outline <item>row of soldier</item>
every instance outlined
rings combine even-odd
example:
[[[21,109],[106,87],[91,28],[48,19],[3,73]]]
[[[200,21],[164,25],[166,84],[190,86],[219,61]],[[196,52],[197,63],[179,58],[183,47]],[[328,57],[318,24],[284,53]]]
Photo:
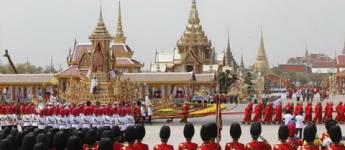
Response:
[[[25,127],[34,126],[40,129],[44,129],[46,126],[50,126],[54,128],[64,129],[72,127],[78,129],[83,128],[100,127],[118,125],[123,132],[128,126],[133,126],[140,119],[140,111],[138,117],[137,112],[139,108],[139,112],[141,107],[130,107],[105,106],[88,105],[70,106],[54,106],[49,104],[42,108],[36,111],[36,108],[32,103],[27,105],[0,105],[0,125],[2,128],[6,126],[18,126]],[[18,107],[20,111],[16,111]]]
[[[145,127],[140,124],[135,126],[131,126],[122,131],[118,126],[97,128],[89,128],[77,129],[73,128],[67,129],[56,129],[48,127],[44,129],[39,129],[31,127],[26,127],[23,131],[19,131],[15,128],[9,128],[7,127],[0,131],[0,150],[87,150],[150,150],[149,145],[142,143],[146,133]],[[262,129],[260,123],[253,123],[250,128],[250,135],[252,139],[246,145],[239,142],[242,132],[240,124],[236,123],[231,124],[229,132],[232,140],[223,147],[226,150],[296,150],[300,148],[302,150],[319,150],[323,148],[327,150],[345,150],[345,146],[341,144],[342,134],[341,128],[334,122],[326,126],[327,132],[323,132],[321,139],[317,139],[317,129],[315,124],[309,124],[304,128],[303,137],[303,141],[294,137],[295,130],[293,125],[280,125],[277,136],[281,143],[272,145],[261,136]],[[216,123],[210,123],[202,125],[200,131],[200,136],[203,142],[199,144],[192,142],[195,130],[193,124],[187,123],[184,127],[183,134],[186,140],[178,145],[178,150],[222,150],[223,146],[216,142],[218,129]],[[169,139],[171,135],[171,131],[169,126],[162,126],[159,135],[161,143],[154,146],[152,150],[174,150],[174,146],[169,144]],[[322,146],[315,143],[319,140],[327,143],[327,145]]]
[[[312,103],[308,102],[304,108],[303,102],[298,103],[294,104],[293,102],[289,102],[284,106],[280,103],[273,107],[273,103],[268,102],[265,107],[263,103],[259,102],[253,109],[253,103],[248,103],[244,111],[244,116],[242,120],[243,123],[260,122],[267,124],[273,123],[280,124],[282,121],[282,116],[283,112],[291,114],[295,116],[299,114],[304,113],[304,121],[309,122],[313,121],[319,123],[321,123],[328,119],[333,119],[333,112],[336,111],[336,116],[334,119],[340,123],[343,123],[345,120],[345,106],[341,101],[334,109],[333,102],[327,102],[324,108],[321,102],[318,102],[313,109]],[[254,118],[251,117],[254,112]]]

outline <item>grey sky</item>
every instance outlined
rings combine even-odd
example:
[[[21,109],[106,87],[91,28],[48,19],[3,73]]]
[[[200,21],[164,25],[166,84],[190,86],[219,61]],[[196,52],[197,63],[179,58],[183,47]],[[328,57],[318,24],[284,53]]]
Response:
[[[340,52],[344,45],[345,31],[345,0],[197,0],[200,19],[206,34],[212,41],[218,51],[223,51],[226,46],[227,29],[230,28],[231,47],[236,58],[239,62],[241,50],[243,50],[246,66],[250,65],[254,62],[260,35],[260,26],[263,27],[266,51],[271,64],[285,63],[288,57],[304,54],[306,45],[315,52],[322,52],[334,56],[336,51]],[[75,37],[80,42],[89,42],[88,36],[95,27],[99,10],[99,0],[0,0],[0,51],[2,56],[5,49],[9,49],[15,62],[25,62],[27,57],[32,63],[43,66],[48,65],[52,56],[56,65],[60,64],[64,66],[68,50],[72,45]],[[153,61],[155,50],[172,50],[185,28],[192,0],[122,0],[122,8],[124,28],[127,42],[135,52],[135,58],[145,62],[146,68]],[[114,35],[117,19],[117,0],[103,0],[103,16],[109,31]],[[8,62],[4,58],[0,56],[0,62]]]

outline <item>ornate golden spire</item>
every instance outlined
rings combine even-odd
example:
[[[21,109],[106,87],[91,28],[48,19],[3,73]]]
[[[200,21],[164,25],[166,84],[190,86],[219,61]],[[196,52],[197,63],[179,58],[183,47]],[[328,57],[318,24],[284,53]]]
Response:
[[[118,16],[117,29],[115,39],[115,43],[125,43],[126,39],[126,37],[124,35],[122,24],[122,18],[121,9],[121,5],[120,0],[119,0],[118,5]]]
[[[182,45],[201,45],[208,46],[210,50],[212,45],[211,43],[208,39],[203,30],[201,25],[200,24],[200,20],[198,14],[198,12],[195,0],[192,0],[192,4],[188,20],[188,25],[187,23],[186,29],[183,34],[180,38],[178,42],[177,41],[177,46]]]
[[[200,22],[199,15],[198,17],[198,12],[196,4],[196,1],[194,0],[192,1],[192,5],[189,18],[188,21],[189,24],[199,24]]]
[[[258,71],[262,72],[268,69],[269,67],[269,66],[265,50],[263,36],[263,32],[261,28],[261,35],[259,47],[257,55],[255,67]]]
[[[107,29],[103,20],[102,11],[102,5],[100,0],[100,11],[98,20],[97,25],[93,32],[91,34],[89,38],[92,39],[107,39],[111,38],[111,37]]]

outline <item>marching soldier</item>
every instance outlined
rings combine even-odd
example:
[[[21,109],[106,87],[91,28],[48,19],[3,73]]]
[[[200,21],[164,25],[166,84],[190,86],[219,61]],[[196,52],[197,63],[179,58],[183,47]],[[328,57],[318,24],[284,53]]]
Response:
[[[46,124],[46,119],[47,109],[45,108],[44,108],[39,111],[39,116],[37,120],[38,120],[38,129],[42,129],[43,130],[45,128]]]
[[[149,148],[147,144],[142,143],[143,138],[145,137],[146,131],[144,126],[143,125],[139,125],[135,127],[136,131],[136,144],[135,142],[134,147],[138,150],[149,150]]]
[[[54,113],[54,107],[50,107],[52,108],[48,108],[48,114],[47,112],[46,122],[47,126],[50,126],[54,128],[55,123],[55,119],[53,115]]]
[[[116,106],[115,105],[112,109],[112,115],[111,124],[114,125],[118,125],[119,124],[118,119],[118,107]]]
[[[272,103],[268,102],[265,108],[264,113],[264,123],[269,124],[272,122],[272,114],[273,110],[272,112],[273,108]]]
[[[249,102],[245,109],[244,113],[244,117],[242,121],[242,123],[250,123],[251,121],[251,117],[253,109],[253,103],[250,102],[250,104]]]
[[[312,120],[312,103],[310,102],[309,101],[305,108],[305,120],[304,118],[305,122],[311,122]]]
[[[168,140],[170,136],[170,127],[168,126],[162,126],[160,132],[161,144],[156,145],[153,149],[154,150],[172,150],[174,149],[172,145],[167,144],[168,142]]]
[[[342,138],[342,133],[340,127],[337,125],[331,127],[330,135],[331,141],[332,139],[332,144],[326,147],[326,150],[345,150],[345,146],[341,144],[340,143],[340,142]]]
[[[22,109],[22,123],[24,128],[31,126],[31,118],[28,112],[29,110],[29,106],[23,106]]]
[[[236,123],[232,123],[230,127],[230,135],[233,140],[233,142],[230,142],[226,144],[225,149],[226,150],[245,150],[244,144],[238,142],[239,139],[241,135],[241,129],[240,124]]]
[[[105,109],[105,115],[103,116],[104,118],[103,117],[104,122],[104,126],[107,127],[111,128],[112,126],[112,120],[114,119],[113,116],[113,109],[109,106],[108,105]]]
[[[261,124],[256,122],[251,125],[250,132],[251,135],[253,140],[250,142],[246,144],[245,148],[248,150],[270,150],[272,149],[270,145],[264,138],[263,141],[258,141],[259,136],[260,138],[261,132]]]
[[[275,111],[275,117],[274,121],[277,125],[278,124],[282,123],[282,103],[280,103],[276,106]]]
[[[261,115],[263,106],[261,102],[260,102],[255,106],[254,110],[255,109],[254,111],[255,115],[254,114],[253,122],[260,122],[261,120]]]
[[[314,110],[315,114],[314,118],[314,122],[320,123],[322,120],[322,107],[321,102],[318,102],[315,107]]]
[[[189,106],[187,102],[186,102],[182,105],[181,116],[182,114],[181,121],[179,122],[183,123],[187,123],[189,112]]]
[[[128,126],[134,126],[135,124],[135,119],[134,119],[131,107],[127,107],[126,110],[127,125]]]
[[[30,110],[31,125],[34,127],[37,127],[38,126],[37,122],[38,123],[37,119],[38,121],[37,113],[35,109],[35,106],[31,104],[29,108]],[[16,116],[15,118],[17,118]]]
[[[195,132],[193,124],[189,123],[187,123],[184,127],[183,134],[184,132],[184,136],[186,140],[186,142],[179,144],[178,149],[179,150],[197,150],[198,146],[196,143],[191,142],[192,139],[194,135],[194,131]]]
[[[324,119],[333,119],[333,102],[330,102],[328,107],[325,111],[326,114]]]
[[[287,126],[288,125],[281,125],[279,128],[278,132],[278,136],[281,143],[280,144],[276,144],[273,146],[273,150],[292,150],[294,149],[290,144],[286,143],[286,141],[288,137],[289,130]]]
[[[125,115],[125,110],[122,106],[122,108],[119,108],[118,111],[119,116],[118,119],[118,125],[120,128],[121,132],[125,131],[125,130],[127,127],[127,117]]]
[[[344,120],[344,111],[343,107],[344,107],[342,102],[339,102],[339,103],[336,107],[337,116],[336,116],[335,120],[340,123],[342,123]]]
[[[101,119],[100,121],[101,116],[100,118],[101,109],[99,108],[95,108],[93,112],[93,116],[91,116],[92,120],[92,127],[100,128],[101,126],[101,121],[100,123]]]
[[[70,121],[71,127],[76,129],[80,129],[80,108],[75,107],[75,108],[72,109],[71,118],[70,116]]]
[[[67,120],[68,122],[67,115],[67,109],[65,108],[61,108],[60,111],[60,115],[58,117],[59,122],[58,120],[59,128],[60,129],[67,129]]]
[[[5,113],[4,109],[5,111],[4,105],[0,104],[0,130],[4,128],[5,126],[5,121],[4,123],[5,119]]]
[[[83,108],[83,113],[80,118],[81,120],[82,128],[89,128],[91,127],[90,123],[91,125],[91,115],[90,117],[91,113],[91,109],[90,106],[86,106],[84,107]]]

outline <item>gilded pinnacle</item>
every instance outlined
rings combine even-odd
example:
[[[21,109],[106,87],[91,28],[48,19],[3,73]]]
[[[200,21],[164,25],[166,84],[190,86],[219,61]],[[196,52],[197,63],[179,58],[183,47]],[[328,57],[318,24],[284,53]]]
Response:
[[[126,37],[124,35],[122,24],[122,18],[121,9],[121,5],[120,0],[119,0],[118,5],[118,16],[117,29],[115,39],[115,43],[125,43],[126,39]]]

